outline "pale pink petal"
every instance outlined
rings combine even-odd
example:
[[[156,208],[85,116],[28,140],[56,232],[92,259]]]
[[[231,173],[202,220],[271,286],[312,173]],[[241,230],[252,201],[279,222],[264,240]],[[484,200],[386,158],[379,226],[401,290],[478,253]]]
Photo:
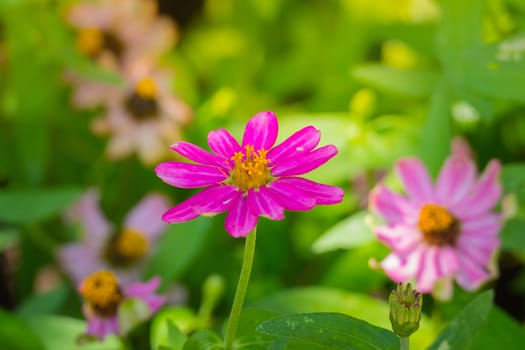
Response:
[[[142,199],[127,215],[124,221],[125,228],[130,228],[138,231],[150,239],[156,239],[166,228],[165,224],[161,219],[160,215],[169,209],[169,201],[165,196],[158,194],[149,194]]]
[[[437,258],[438,260],[438,265],[440,278],[447,276],[452,276],[458,271],[459,267],[459,263],[457,254],[455,249],[449,246],[444,246],[437,248],[439,251]]]
[[[473,291],[479,288],[481,284],[490,279],[490,274],[482,267],[480,267],[468,257],[459,254],[459,260],[461,268],[456,275],[456,280],[460,286],[469,291]]]
[[[222,182],[228,177],[221,169],[211,166],[172,161],[160,163],[155,169],[157,176],[167,183],[173,186],[183,188],[195,188],[202,187]]]
[[[273,112],[269,111],[267,112],[261,112],[252,117],[248,122],[245,128],[243,136],[242,145],[243,147],[247,145],[252,145],[256,151],[262,149],[269,150],[274,144],[276,140],[278,131],[278,122],[276,117]]]
[[[461,229],[462,235],[472,236],[477,237],[489,237],[497,235],[501,229],[502,223],[502,215],[494,213],[486,213],[485,215],[478,217],[474,219],[466,219],[461,221]]]
[[[334,204],[339,203],[343,200],[344,192],[340,187],[323,184],[318,183],[307,179],[295,177],[283,177],[278,180],[282,184],[286,184],[297,189],[307,193],[313,196],[316,200],[316,204]]]
[[[422,204],[434,201],[433,185],[430,177],[424,166],[418,158],[406,158],[397,162],[396,167],[397,172],[404,185],[405,190],[413,202],[417,204]]]
[[[57,258],[61,267],[69,276],[75,284],[79,284],[81,282],[88,276],[94,272],[101,270],[104,266],[100,256],[100,249],[91,247],[88,242],[84,243],[74,243],[66,244],[57,249]]]
[[[464,138],[459,137],[455,137],[452,139],[451,146],[451,153],[454,155],[459,155],[468,159],[473,159],[471,148]]]
[[[289,176],[302,175],[319,167],[336,155],[338,151],[336,147],[332,145],[328,145],[303,155],[298,156],[291,159],[288,159],[270,169],[273,176]]]
[[[462,200],[469,192],[475,180],[476,172],[476,167],[472,160],[466,158],[462,155],[458,154],[459,155],[452,155],[447,159],[440,172],[436,188],[436,198],[437,202],[446,206],[450,206]]]
[[[369,204],[371,209],[379,214],[389,225],[393,225],[404,222],[412,224],[416,224],[418,220],[418,216],[417,209],[404,197],[391,191],[382,184],[378,184],[369,194]]]
[[[307,126],[293,134],[281,143],[270,150],[267,156],[269,160],[269,165],[272,166],[278,164],[285,159],[295,157],[309,152],[317,146],[320,140],[320,131],[312,126]]]
[[[120,329],[118,319],[116,316],[108,317],[105,318],[96,316],[91,316],[93,317],[87,318],[88,323],[87,334],[99,337],[97,338],[104,341],[105,337],[111,334],[120,335]]]
[[[240,152],[243,150],[239,144],[227,130],[223,129],[219,129],[212,131],[208,134],[208,144],[210,148],[214,152],[218,155],[226,159],[230,159],[234,154],[236,152]]]
[[[415,277],[419,267],[421,265],[421,261],[422,253],[426,250],[422,247],[420,247],[407,256],[402,258],[395,253],[391,253],[381,262],[381,266],[387,275],[395,282],[405,282]]]
[[[129,157],[135,150],[135,134],[131,130],[127,130],[130,132],[124,132],[122,129],[121,132],[115,133],[111,137],[108,142],[106,151],[109,159],[121,159]]]
[[[114,20],[116,12],[111,6],[110,4],[94,3],[82,3],[74,6],[68,12],[67,16],[69,23],[79,28],[108,28]]]
[[[136,126],[135,133],[135,145],[138,157],[143,164],[148,165],[152,165],[163,159],[167,154],[167,144],[159,136],[157,128],[158,123],[148,123],[150,124],[143,123],[142,125]]]
[[[376,228],[375,232],[379,240],[389,246],[398,256],[405,256],[413,251],[422,241],[422,235],[417,228],[413,227],[399,225],[394,227],[388,226],[381,226]]]
[[[273,220],[280,220],[284,218],[284,213],[283,215],[284,208],[273,196],[269,190],[265,187],[260,187],[258,190],[250,189],[248,193],[248,203],[251,211],[254,215],[267,217]]]
[[[236,237],[244,237],[248,234],[254,229],[257,224],[258,220],[258,216],[252,214],[248,205],[248,198],[245,196],[239,196],[237,201],[232,205],[228,212],[226,216],[225,223],[225,229],[231,236]]]
[[[146,282],[137,282],[129,284],[123,288],[124,290],[124,296],[127,298],[135,298],[140,300],[144,302],[150,309],[151,313],[155,313],[166,301],[166,297],[164,296],[155,294],[155,290],[160,286],[161,281],[160,277],[155,277]]]
[[[314,196],[289,185],[280,181],[280,178],[267,185],[268,192],[287,210],[296,210],[300,211],[309,210],[313,208],[316,204],[316,200]]]
[[[488,164],[485,171],[473,187],[470,195],[457,205],[457,210],[461,212],[461,217],[472,217],[482,215],[493,208],[497,203],[501,197],[502,189],[501,184],[499,180],[499,176],[501,168],[499,161],[495,160],[491,160]]]
[[[498,237],[471,236],[463,234],[457,239],[456,245],[460,252],[464,257],[469,259],[475,263],[480,266],[486,266],[490,261],[493,255],[500,245],[500,241]]]
[[[435,246],[429,246],[426,250],[422,257],[421,262],[417,276],[417,281],[416,287],[420,292],[425,293],[431,292],[437,280],[441,277],[439,269],[438,260],[439,247]]]
[[[185,157],[195,162],[200,163],[206,165],[213,165],[222,167],[227,169],[228,162],[224,159],[212,154],[197,146],[187,142],[180,141],[170,146],[170,148]]]

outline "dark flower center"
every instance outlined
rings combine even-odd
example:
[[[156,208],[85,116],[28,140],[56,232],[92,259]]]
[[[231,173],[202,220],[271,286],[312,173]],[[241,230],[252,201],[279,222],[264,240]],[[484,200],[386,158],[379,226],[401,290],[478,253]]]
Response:
[[[77,46],[81,52],[91,57],[96,57],[104,51],[110,51],[118,58],[120,58],[124,50],[124,45],[120,39],[111,33],[94,28],[84,28],[79,31],[77,38]]]
[[[146,254],[148,250],[148,242],[144,235],[135,230],[129,229],[124,229],[112,237],[109,241],[106,247],[106,257],[110,263],[116,266],[129,266],[141,260]]]
[[[85,278],[80,288],[80,293],[96,314],[102,316],[106,317],[115,315],[118,307],[123,298],[116,276],[112,272],[106,271],[99,271]]]
[[[128,97],[125,102],[126,109],[136,120],[141,121],[155,118],[158,113],[157,90],[155,82],[150,78],[144,78],[137,83],[135,89]]]
[[[460,222],[451,214],[444,207],[433,204],[426,204],[421,208],[418,226],[423,234],[425,242],[431,245],[443,246],[444,245],[454,245],[460,230]]]

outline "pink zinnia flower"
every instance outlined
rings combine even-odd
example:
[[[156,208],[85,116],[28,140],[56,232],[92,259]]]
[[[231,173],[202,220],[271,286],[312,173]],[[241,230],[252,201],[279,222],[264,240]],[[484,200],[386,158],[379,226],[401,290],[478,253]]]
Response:
[[[396,165],[397,172],[403,183],[407,196],[403,196],[392,192],[380,183],[370,194],[371,209],[379,214],[385,221],[386,225],[377,227],[375,231],[378,239],[394,250],[381,262],[381,266],[389,277],[396,282],[403,282],[415,278],[417,289],[424,293],[434,291],[435,296],[445,299],[451,296],[453,278],[463,288],[470,291],[477,289],[481,284],[492,277],[490,266],[493,256],[500,246],[498,235],[502,224],[501,214],[492,212],[492,208],[498,203],[502,190],[499,181],[500,163],[496,160],[490,161],[484,173],[478,179],[475,163],[470,159],[468,150],[457,142],[453,147],[453,153],[444,163],[435,186],[421,161],[414,158],[401,159]]]
[[[161,282],[160,278],[156,277],[145,283],[138,282],[130,283],[126,285],[120,285],[118,280],[114,273],[102,270],[94,273],[86,277],[79,286],[79,291],[84,299],[83,312],[88,322],[87,335],[96,337],[102,341],[109,334],[120,335],[122,330],[119,324],[118,310],[122,302],[127,299],[138,299],[145,303],[149,309],[150,315],[154,314],[165,302],[166,298],[163,296],[155,294],[155,290],[157,289]]]
[[[298,131],[275,147],[279,125],[276,116],[271,112],[262,112],[251,118],[245,127],[242,144],[238,143],[227,130],[221,129],[210,132],[208,136],[208,143],[213,153],[186,142],[178,142],[171,146],[173,150],[198,164],[172,161],[159,164],[156,168],[157,175],[165,182],[175,187],[188,188],[206,187],[202,191],[167,211],[162,217],[164,221],[171,223],[188,221],[200,215],[212,215],[227,211],[225,222],[226,231],[235,237],[245,236],[257,225],[259,215],[275,220],[284,219],[284,210],[309,210],[318,204],[332,204],[342,202],[343,190],[337,187],[318,183],[297,176],[317,168],[337,154],[336,146],[330,145],[315,149],[320,140],[320,132],[312,126],[308,126]]]
[[[107,148],[108,157],[112,159],[120,159],[126,157],[135,152],[143,163],[148,165],[158,162],[167,156],[166,143],[181,139],[181,127],[189,121],[191,116],[191,111],[187,105],[174,95],[172,90],[173,72],[168,69],[154,69],[136,65],[126,75],[125,85],[113,93],[107,103],[104,117],[95,120],[92,126],[95,133],[111,135]]]
[[[83,235],[80,242],[66,244],[58,249],[58,258],[61,266],[76,283],[82,281],[85,277],[98,270],[113,270],[122,282],[132,281],[139,278],[143,263],[151,253],[158,238],[164,232],[166,225],[160,220],[155,220],[156,213],[169,209],[169,202],[164,196],[157,194],[150,194],[144,197],[127,215],[120,229],[116,229],[104,216],[99,207],[99,191],[91,189],[71,207],[66,216],[67,221],[74,223],[79,223]]]

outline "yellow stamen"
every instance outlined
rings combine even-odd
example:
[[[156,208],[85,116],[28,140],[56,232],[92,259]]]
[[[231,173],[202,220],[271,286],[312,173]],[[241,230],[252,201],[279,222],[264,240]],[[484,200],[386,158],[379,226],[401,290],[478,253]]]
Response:
[[[135,88],[136,94],[140,97],[144,99],[153,99],[155,98],[157,93],[157,89],[156,84],[154,80],[150,78],[143,78],[137,83]]]
[[[80,288],[80,293],[82,296],[97,314],[104,316],[109,316],[115,314],[119,304],[123,298],[116,276],[112,272],[106,271],[99,271],[85,278]]]
[[[122,264],[124,265],[138,261],[146,255],[149,245],[147,239],[138,231],[128,228],[126,228],[119,233],[110,241],[109,252],[110,259],[117,264]]]
[[[241,190],[246,191],[253,188],[258,188],[268,183],[270,179],[270,172],[267,165],[269,161],[266,157],[268,150],[262,149],[255,151],[253,145],[245,145],[245,153],[241,152],[236,152],[231,158],[235,164],[231,178],[232,178],[234,184],[238,186]]]
[[[447,209],[441,206],[433,204],[426,204],[421,208],[418,226],[424,236],[424,240],[431,245],[436,245],[440,246],[445,245],[453,245],[459,233],[459,222],[453,215],[449,213]]]
[[[85,28],[80,30],[77,37],[76,44],[79,50],[83,53],[87,55],[94,55],[98,53],[102,48],[104,44],[104,36],[103,32],[95,28]]]

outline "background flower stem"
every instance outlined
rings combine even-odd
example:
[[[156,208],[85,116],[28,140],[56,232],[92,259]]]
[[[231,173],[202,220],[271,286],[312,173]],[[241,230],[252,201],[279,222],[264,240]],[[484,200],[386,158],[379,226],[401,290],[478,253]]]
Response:
[[[231,349],[235,336],[244,300],[249,282],[255,250],[256,236],[256,227],[246,237],[243,262],[237,287],[232,307],[228,321],[225,334],[225,350]]]
[[[400,350],[409,350],[410,345],[409,344],[409,337],[400,337]]]

